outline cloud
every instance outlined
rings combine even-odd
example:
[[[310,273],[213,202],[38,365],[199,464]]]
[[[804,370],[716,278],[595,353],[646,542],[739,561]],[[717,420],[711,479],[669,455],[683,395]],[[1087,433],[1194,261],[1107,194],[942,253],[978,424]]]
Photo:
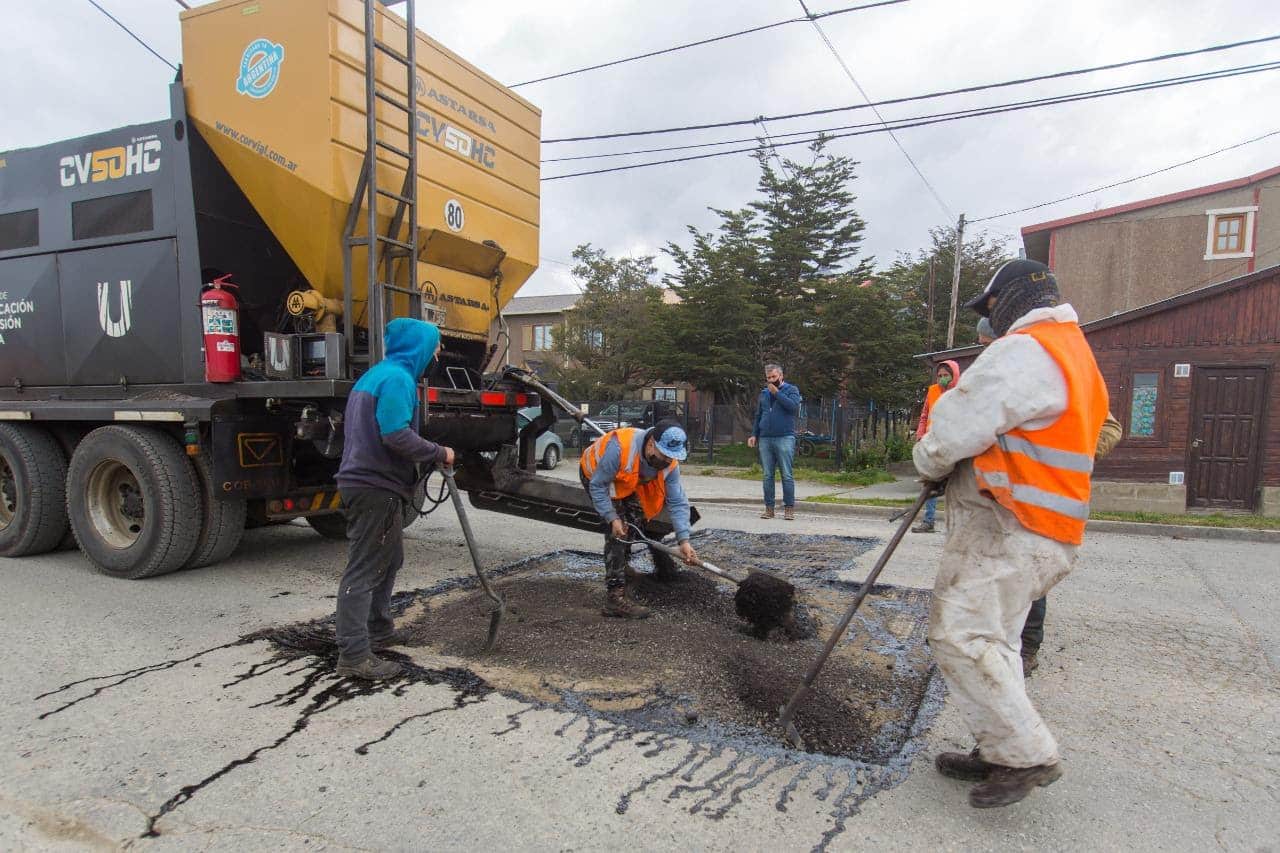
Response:
[[[953,211],[974,218],[1074,193],[1189,158],[1280,126],[1280,71],[907,130],[898,137]],[[1171,5],[1161,0],[1095,0],[962,3],[951,0],[913,0],[898,5],[829,18],[822,25],[871,97],[881,99],[1075,68],[1280,32],[1280,8],[1267,0]],[[779,114],[859,102],[859,96],[809,24],[792,25],[700,48],[523,88],[518,91],[543,110],[543,138]],[[494,0],[460,4],[417,4],[422,29],[501,81],[517,81],[800,14],[799,5],[773,0],[730,0],[693,4],[683,0],[621,0],[590,4],[574,0]],[[167,115],[170,71],[86,3],[27,3],[10,10],[5,23],[24,38],[6,40],[2,61],[9,74],[3,95],[0,149],[28,146]],[[686,240],[686,226],[713,227],[711,207],[740,207],[754,197],[757,168],[746,154],[543,184],[541,237],[543,257],[569,261],[574,246],[585,241],[617,254],[657,252],[666,242]],[[926,244],[928,229],[950,223],[891,140],[881,134],[836,141],[832,149],[861,161],[855,191],[867,227],[863,249],[882,266]],[[1124,187],[986,224],[990,232],[1012,235],[1023,225],[1248,174],[1280,163],[1280,150],[1263,142]],[[884,108],[886,118],[1004,102],[1274,59],[1280,46],[1266,45],[1053,82]],[[177,5],[160,0],[100,0],[160,52],[176,62],[180,57]],[[565,266],[547,261],[526,287],[529,293],[570,290],[573,282]],[[769,123],[771,134],[870,119],[865,109],[832,117]],[[544,146],[544,157],[621,150],[635,140]],[[739,128],[677,137],[643,137],[645,143],[668,144],[750,136]],[[810,3],[815,12],[848,5],[848,0]],[[543,174],[567,171],[568,164],[550,164]]]

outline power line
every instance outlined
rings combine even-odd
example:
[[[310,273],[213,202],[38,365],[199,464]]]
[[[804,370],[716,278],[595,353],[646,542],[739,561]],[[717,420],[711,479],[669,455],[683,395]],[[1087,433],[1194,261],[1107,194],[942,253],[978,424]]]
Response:
[[[938,204],[950,219],[955,217],[948,206],[886,122],[843,58],[803,0],[799,0],[802,9],[820,37],[880,123]]]
[[[1271,63],[1256,64],[1174,77],[1065,94],[1051,95],[1019,101],[897,118],[892,120],[895,128],[905,123],[952,117],[963,118],[983,115],[992,110],[1014,107],[1030,108],[1116,94],[1121,94],[1157,87],[1157,84],[1177,82],[1196,82],[1202,79],[1214,79],[1221,74],[1249,69],[1267,70]],[[542,164],[561,162],[600,159],[649,153],[663,153],[753,142],[759,137],[753,136],[711,142],[569,156],[543,159]],[[865,122],[781,133],[765,136],[771,145],[775,144],[774,140],[791,137],[803,137],[806,142],[814,140],[820,134],[834,134],[842,131],[881,126],[882,122]],[[756,120],[763,126],[763,117]]]
[[[171,62],[161,55],[128,27],[116,18],[94,0],[86,0],[99,11],[115,23],[128,34],[151,54],[177,72],[177,67]]]
[[[670,47],[541,77],[509,85],[510,89],[542,82],[553,80],[667,54],[694,47],[710,44],[791,24],[804,22],[810,18],[800,17],[775,22],[739,31],[728,33]],[[907,0],[881,0],[871,3],[834,10],[820,14],[818,18],[829,17],[884,6],[907,2]]]
[[[1280,40],[1280,33],[1258,38],[1172,53],[1047,74],[878,101],[871,104],[859,104],[765,117],[770,121],[780,121],[882,106],[960,94],[964,94],[1109,70],[1215,52]],[[711,123],[632,131],[617,132],[542,140],[542,144],[551,144],[692,131],[749,125],[758,122],[758,118],[733,120]]]
[[[1027,103],[976,109],[962,114],[894,124],[896,130],[942,123],[963,119],[1024,110],[1039,107],[1101,98],[1121,94],[1157,89],[1280,69],[1280,61],[1169,79],[1097,92],[1035,101]],[[607,173],[711,158],[755,151],[755,147],[733,149],[703,154],[545,177],[541,181],[561,180],[565,178]],[[780,143],[774,147],[783,147],[813,143],[818,138],[831,140],[884,132],[884,128],[872,127],[865,130],[835,134],[820,134],[816,137]]]
[[[175,0],[175,2],[185,10],[190,10],[191,6],[183,0]]]
[[[1045,202],[972,220],[974,223],[988,221],[1053,205],[1065,201],[1071,200],[1131,183],[1215,156],[1280,134],[1280,128],[1238,143],[1217,149],[1213,151],[1136,176]]]

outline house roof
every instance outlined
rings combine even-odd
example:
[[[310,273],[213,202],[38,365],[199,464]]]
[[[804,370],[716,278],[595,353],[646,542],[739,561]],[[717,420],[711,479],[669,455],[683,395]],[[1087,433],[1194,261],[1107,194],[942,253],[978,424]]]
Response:
[[[1084,222],[1101,219],[1120,214],[1247,186],[1280,174],[1280,165],[1270,169],[1244,177],[1116,206],[1101,209],[1087,213],[1026,226],[1021,229],[1021,234],[1025,237],[1031,234],[1049,231]]]
[[[502,311],[503,316],[510,316],[558,313],[571,309],[582,296],[578,293],[556,294],[534,296],[515,296]]]
[[[1258,281],[1274,278],[1280,273],[1280,265],[1275,265],[1261,270],[1205,286],[1151,303],[1089,322],[1080,326],[1085,334],[1125,323],[1167,310],[1180,307],[1249,286]],[[917,358],[937,361],[973,355],[982,350],[979,345],[920,354]]]

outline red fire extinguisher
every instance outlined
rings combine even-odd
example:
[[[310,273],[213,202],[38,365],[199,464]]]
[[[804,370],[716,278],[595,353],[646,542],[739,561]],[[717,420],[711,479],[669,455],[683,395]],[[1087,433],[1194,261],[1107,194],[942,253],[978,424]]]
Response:
[[[206,380],[210,382],[234,382],[241,380],[240,355],[240,343],[238,323],[238,299],[226,288],[237,288],[235,284],[228,282],[231,273],[216,279],[205,288],[201,296],[204,349],[206,369]]]

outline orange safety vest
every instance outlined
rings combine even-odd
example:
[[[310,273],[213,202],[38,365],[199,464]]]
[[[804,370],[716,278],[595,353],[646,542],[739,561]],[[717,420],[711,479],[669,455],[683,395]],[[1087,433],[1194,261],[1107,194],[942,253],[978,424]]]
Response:
[[[926,392],[926,396],[917,428],[917,436],[920,437],[927,433],[929,421],[933,406],[941,396],[943,392],[942,388],[939,384],[935,383],[929,386]]]
[[[616,437],[620,445],[621,455],[620,468],[611,486],[611,496],[613,500],[622,500],[633,494],[637,496],[646,520],[654,518],[662,512],[666,499],[666,478],[671,469],[663,469],[653,480],[640,481],[640,465],[644,436],[647,430],[627,427],[614,430],[597,439],[581,456],[580,469],[583,475],[590,480],[611,439]],[[673,459],[671,465],[678,467],[679,463]]]
[[[1026,529],[1057,541],[1080,545],[1088,516],[1094,453],[1101,427],[1108,414],[1109,402],[1105,383],[1090,348],[1078,324],[1043,321],[1012,333],[1029,335],[1044,347],[1064,374],[1067,387],[1067,408],[1055,422],[1045,428],[1033,430],[1015,428],[997,438],[997,442],[973,460],[978,489],[1011,511]]]

